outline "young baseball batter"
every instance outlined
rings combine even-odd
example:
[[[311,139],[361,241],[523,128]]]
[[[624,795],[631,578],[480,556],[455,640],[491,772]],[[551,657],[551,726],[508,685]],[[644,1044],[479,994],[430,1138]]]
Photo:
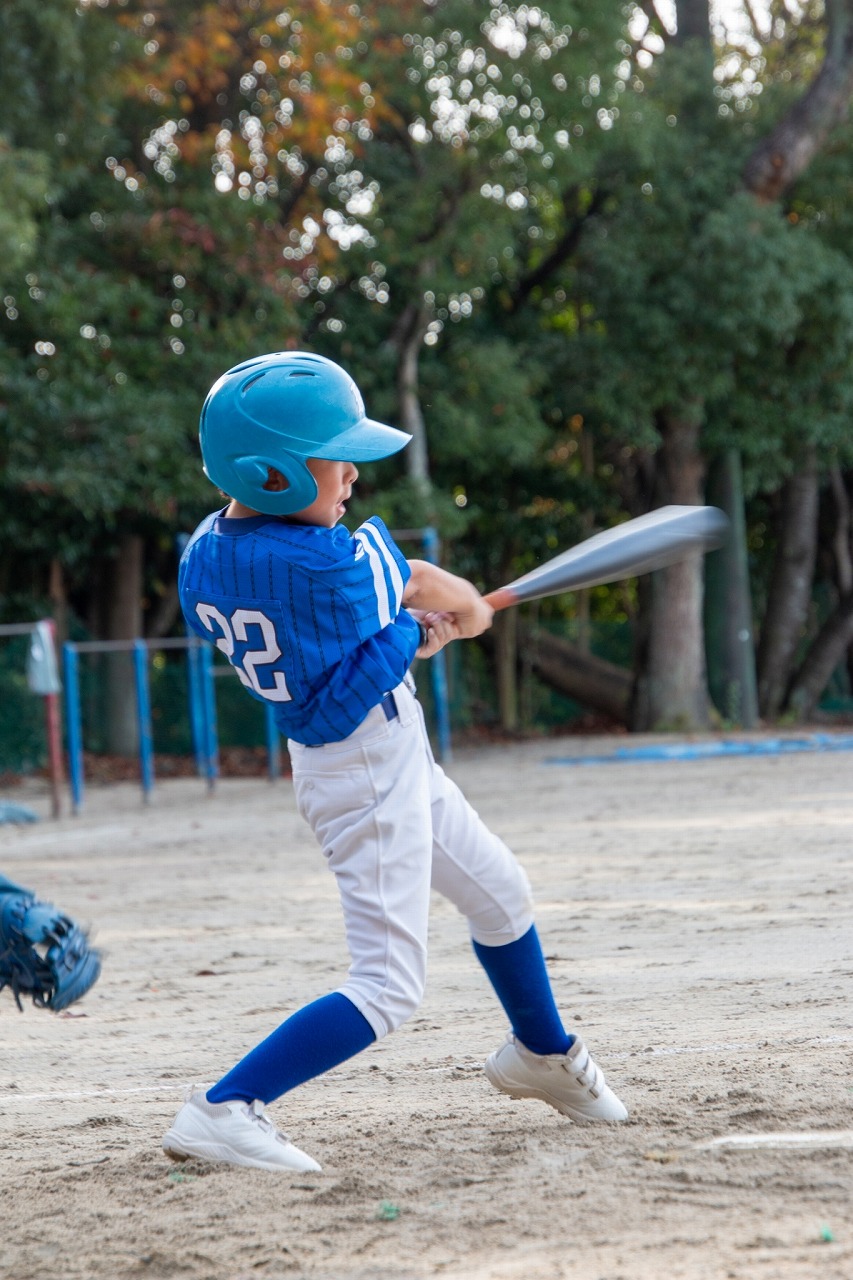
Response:
[[[541,1099],[576,1121],[622,1121],[628,1116],[580,1039],[566,1033],[555,1004],[535,927],[527,878],[506,845],[489,831],[433,758],[408,668],[415,656],[430,657],[451,639],[477,636],[491,625],[492,610],[472,585],[423,560],[406,561],[379,517],[370,518],[352,534],[340,524],[358,474],[355,462],[383,458],[403,448],[410,436],[366,417],[359,390],[344,369],[318,355],[291,352],[267,354],[234,367],[214,384],[202,409],[200,439],[206,474],[231,500],[204,520],[187,545],[180,568],[180,599],[190,628],[225,653],[250,695],[274,705],[278,725],[288,739],[297,807],[313,830],[339,888],[351,965],[343,984],[292,1014],[209,1090],[190,1095],[162,1142],[174,1159],[193,1157],[275,1170],[319,1171],[320,1166],[274,1127],[263,1106],[354,1055],[401,1025],[419,1006],[425,986],[430,889],[445,895],[466,918],[475,951],[511,1024],[506,1041],[484,1064],[489,1082],[510,1096]]]

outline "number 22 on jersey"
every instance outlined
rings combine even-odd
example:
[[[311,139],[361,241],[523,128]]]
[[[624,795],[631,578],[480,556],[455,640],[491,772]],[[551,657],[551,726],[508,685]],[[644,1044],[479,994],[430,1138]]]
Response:
[[[290,701],[292,696],[288,690],[284,673],[278,670],[264,672],[264,668],[277,661],[282,655],[272,620],[260,610],[240,608],[234,610],[228,619],[216,606],[205,603],[198,603],[195,610],[203,626],[215,639],[215,645],[234,667],[242,683],[263,699],[274,702]],[[249,627],[259,628],[262,647],[248,647],[239,660],[235,658],[236,642],[245,643],[255,641],[254,633],[250,638]],[[260,682],[263,675],[272,675],[273,685]],[[217,628],[221,634],[216,636]]]

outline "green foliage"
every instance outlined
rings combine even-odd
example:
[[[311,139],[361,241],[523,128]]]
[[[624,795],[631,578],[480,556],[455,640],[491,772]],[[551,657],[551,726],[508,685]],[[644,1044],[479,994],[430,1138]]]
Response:
[[[564,355],[566,380],[584,388],[583,411],[597,424],[601,438],[616,437],[642,448],[653,448],[659,414],[700,412],[706,451],[736,445],[744,455],[749,488],[773,485],[794,466],[804,443],[816,443],[826,456],[848,457],[851,402],[851,262],[813,211],[810,220],[758,202],[740,189],[739,175],[751,131],[696,104],[696,81],[689,58],[667,54],[668,69],[648,86],[641,120],[621,134],[606,159],[610,182],[618,174],[619,193],[589,226],[570,287],[583,302],[552,321],[567,337]]]
[[[28,641],[26,637],[0,638],[0,772],[21,773],[31,772],[45,763],[47,748],[43,699],[29,689],[26,678],[26,664]]]
[[[848,466],[853,454],[849,425],[853,406],[853,367],[849,356],[853,342],[853,267],[849,259],[825,243],[811,228],[794,228],[780,219],[776,233],[781,248],[778,264],[788,295],[784,327],[742,358],[737,369],[736,393],[726,402],[709,405],[708,443],[735,441],[742,446],[749,486],[770,488],[795,467],[805,447],[815,445],[825,462],[834,458]],[[770,234],[764,240],[772,245]]]
[[[64,0],[5,0],[0,28],[0,99],[3,103],[3,131],[15,147],[41,152],[68,163],[85,162],[95,156],[102,139],[95,131],[105,120],[104,82],[119,49],[118,32],[113,18],[97,5],[75,7]]]
[[[0,137],[0,288],[4,288],[13,275],[32,258],[38,239],[37,212],[47,193],[49,166],[47,157],[38,152],[12,148]]]
[[[440,357],[423,359],[422,396],[425,411],[430,415],[432,452],[438,466],[459,468],[459,486],[475,486],[478,491],[485,486],[497,487],[495,478],[539,465],[549,435],[539,411],[538,394],[542,371],[505,338],[497,334],[461,332],[451,346],[450,360]]]
[[[640,69],[621,7],[556,0],[544,8],[448,0],[304,6],[299,15],[268,0],[226,7],[207,0],[109,6],[9,0],[0,37],[5,142],[0,150],[0,267],[6,304],[0,320],[0,536],[21,550],[0,576],[0,593],[45,595],[48,563],[58,557],[81,614],[97,592],[97,569],[121,529],[142,533],[164,587],[173,569],[171,543],[218,500],[201,473],[196,437],[199,406],[214,377],[250,352],[300,346],[322,351],[351,368],[375,417],[398,420],[400,355],[411,327],[424,338],[418,353],[419,402],[426,422],[432,493],[404,476],[404,457],[364,468],[353,520],[375,509],[397,530],[437,522],[450,564],[490,587],[649,501],[662,414],[698,413],[706,451],[737,444],[758,503],[793,468],[803,444],[816,444],[824,462],[850,459],[853,185],[848,125],[782,206],[761,207],[740,191],[742,166],[757,137],[802,90],[819,58],[817,11],[782,12],[759,62],[737,53],[711,82],[701,51],[672,47]],[[593,616],[625,619],[637,612],[637,595],[621,588],[593,595]],[[553,605],[556,621],[576,606],[572,598]]]

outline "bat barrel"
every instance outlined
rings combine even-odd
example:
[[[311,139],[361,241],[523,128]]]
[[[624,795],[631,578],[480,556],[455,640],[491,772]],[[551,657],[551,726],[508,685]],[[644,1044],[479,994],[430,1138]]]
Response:
[[[487,596],[487,600],[495,610],[571,590],[577,590],[635,577],[672,564],[693,554],[702,554],[723,545],[729,529],[728,519],[720,509],[707,506],[667,506],[595,535]]]

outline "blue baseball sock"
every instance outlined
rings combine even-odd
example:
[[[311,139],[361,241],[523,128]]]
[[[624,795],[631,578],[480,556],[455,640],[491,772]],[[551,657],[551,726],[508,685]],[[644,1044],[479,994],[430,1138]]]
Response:
[[[297,1011],[248,1054],[206,1093],[207,1100],[213,1103],[238,1099],[250,1102],[256,1099],[268,1103],[308,1080],[329,1070],[367,1047],[376,1037],[370,1025],[349,999],[339,993],[333,993],[317,1000]]]
[[[509,1019],[513,1032],[527,1049],[536,1054],[564,1054],[576,1038],[566,1033],[555,1003],[535,924],[519,940],[500,946],[485,946],[473,940],[473,947]]]

